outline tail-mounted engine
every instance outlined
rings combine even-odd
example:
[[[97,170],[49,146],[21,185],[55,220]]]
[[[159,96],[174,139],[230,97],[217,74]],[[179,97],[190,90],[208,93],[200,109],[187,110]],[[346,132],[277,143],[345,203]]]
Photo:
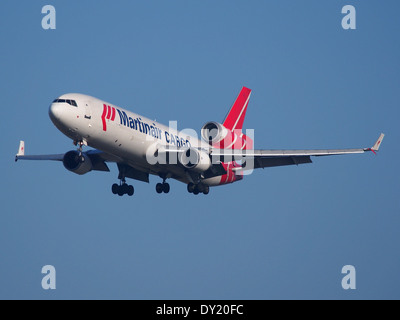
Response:
[[[209,154],[203,151],[193,148],[187,148],[182,152],[180,153],[178,158],[181,165],[182,165],[186,168],[195,172],[201,173],[207,171],[211,166],[211,160]]]
[[[93,167],[90,159],[88,155],[84,153],[83,152],[80,156],[78,151],[69,151],[64,155],[63,162],[64,167],[68,170],[77,174],[82,175],[91,171]]]
[[[212,146],[216,148],[223,149],[227,149],[244,150],[253,148],[253,143],[252,139],[243,134],[241,129],[231,131],[226,128],[221,124],[216,122],[208,122],[202,127],[201,132],[202,139],[208,143]]]

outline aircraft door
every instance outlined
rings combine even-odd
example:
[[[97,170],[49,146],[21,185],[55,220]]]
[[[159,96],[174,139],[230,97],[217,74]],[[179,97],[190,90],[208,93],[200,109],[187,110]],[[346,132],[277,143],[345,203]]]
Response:
[[[84,101],[84,107],[83,111],[84,113],[84,117],[83,121],[85,129],[85,136],[88,140],[95,132],[93,125],[93,116],[92,111],[93,102],[91,101]]]
[[[91,110],[90,103],[91,102],[87,101],[85,103],[85,113],[84,117],[87,121],[88,119],[90,124],[91,122],[92,115]]]

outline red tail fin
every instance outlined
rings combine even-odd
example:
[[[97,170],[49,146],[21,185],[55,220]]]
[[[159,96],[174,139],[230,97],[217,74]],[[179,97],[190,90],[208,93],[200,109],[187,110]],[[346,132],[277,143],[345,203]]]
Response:
[[[245,87],[243,87],[234,103],[226,117],[223,124],[227,129],[232,130],[242,130],[243,126],[244,119],[246,114],[248,104],[250,98],[251,90]]]

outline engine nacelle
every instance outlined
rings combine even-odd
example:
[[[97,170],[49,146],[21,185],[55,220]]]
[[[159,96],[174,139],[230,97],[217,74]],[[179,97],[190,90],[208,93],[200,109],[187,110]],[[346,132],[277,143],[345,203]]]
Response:
[[[202,127],[201,131],[201,135],[204,141],[205,141],[211,145],[215,144],[219,142],[225,138],[228,134],[229,130],[225,128],[221,123],[215,122],[212,121],[207,123]]]
[[[64,167],[68,170],[77,174],[82,175],[92,170],[92,163],[88,155],[84,153],[82,153],[82,157],[79,157],[79,152],[77,151],[69,151],[64,155],[63,162]]]
[[[193,148],[187,148],[182,152],[180,153],[178,158],[181,165],[190,170],[200,173],[207,171],[211,166],[211,160],[209,154],[203,151]]]
[[[212,146],[216,148],[223,149],[227,149],[244,150],[253,148],[253,142],[250,138],[243,134],[241,129],[234,130],[230,130],[225,127],[221,124],[216,122],[208,122],[202,127],[201,132],[202,139],[208,143]]]

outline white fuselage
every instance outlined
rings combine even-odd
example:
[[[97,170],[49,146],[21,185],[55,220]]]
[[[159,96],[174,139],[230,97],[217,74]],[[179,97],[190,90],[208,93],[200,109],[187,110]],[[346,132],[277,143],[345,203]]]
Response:
[[[89,146],[107,153],[113,158],[128,164],[136,169],[157,175],[162,174],[166,167],[165,164],[156,164],[149,162],[148,156],[154,156],[155,151],[163,147],[197,147],[209,149],[209,145],[197,138],[195,130],[187,130],[179,131],[175,128],[169,127],[147,118],[93,97],[81,94],[65,94],[55,100],[75,101],[77,105],[65,102],[53,102],[49,109],[49,114],[52,121],[59,130],[74,141],[80,141]],[[168,178],[173,178],[185,183],[189,182],[186,172],[180,165],[168,165]],[[206,185],[219,185],[220,177],[203,180]]]

